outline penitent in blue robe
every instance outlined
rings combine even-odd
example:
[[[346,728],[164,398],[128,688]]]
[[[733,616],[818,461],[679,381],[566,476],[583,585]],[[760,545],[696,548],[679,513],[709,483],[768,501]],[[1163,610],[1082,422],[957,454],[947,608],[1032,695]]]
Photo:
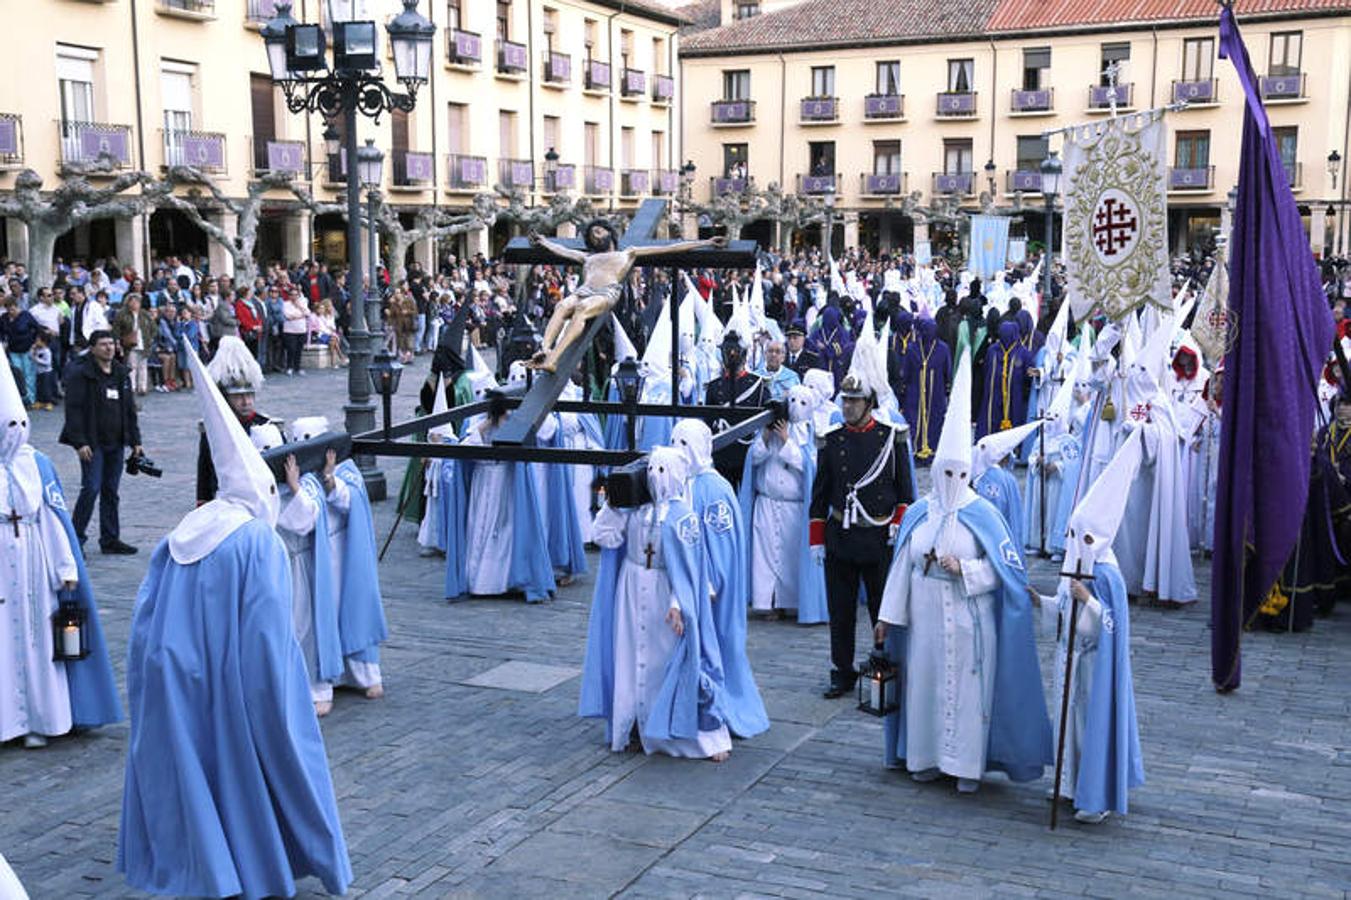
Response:
[[[456,472],[462,462],[448,458],[435,461],[435,465],[429,469],[429,477],[436,477],[436,494],[432,501],[438,504],[440,513],[436,537],[437,547],[446,554],[446,570],[444,586],[444,597],[453,600],[466,594],[468,590],[466,568],[466,535],[465,530],[467,499],[467,480]]]
[[[684,499],[671,500],[661,531],[662,557],[675,599],[680,606],[684,627],[662,677],[662,686],[640,731],[658,740],[697,739],[699,731],[714,731],[722,724],[723,684],[720,652],[700,556],[701,530],[699,520]],[[611,726],[614,692],[616,587],[626,550],[622,547],[602,549],[588,627],[578,712],[581,717],[605,719],[607,744],[612,743]],[[648,515],[651,507],[641,507],[635,514]]]
[[[570,576],[586,573],[587,568],[584,543],[578,509],[574,501],[571,465],[537,463],[545,467],[547,491],[547,535],[549,560],[554,569]],[[540,445],[559,449],[566,448],[561,423],[550,439]]]
[[[749,604],[749,541],[741,506],[728,481],[713,468],[694,475],[691,481],[691,507],[702,523],[700,563],[704,581],[713,591],[713,622],[721,658],[724,683],[722,708],[728,729],[738,737],[749,738],[768,729],[769,721],[746,654],[747,609]]]
[[[342,894],[353,877],[302,653],[293,632],[290,567],[283,543],[267,522],[253,518],[235,530],[202,560],[184,566],[171,559],[167,538],[156,547],[136,601],[128,647],[127,684],[131,720],[117,865],[131,886],[153,893],[208,897],[242,896],[248,899],[296,894],[295,878],[317,875],[330,893]]]
[[[1015,475],[1002,466],[993,466],[985,471],[973,486],[974,490],[992,504],[1004,520],[1012,537],[1020,558],[1024,563],[1025,520],[1021,492]]]
[[[118,691],[101,625],[97,606],[81,548],[68,512],[60,482],[54,467],[46,455],[35,449],[34,456],[42,482],[44,502],[62,524],[77,565],[78,581],[73,598],[87,613],[86,636],[89,654],[83,659],[65,663],[73,727],[92,728],[121,721],[122,712]]]
[[[379,662],[378,648],[388,635],[378,576],[376,547],[372,513],[362,474],[350,459],[337,466],[334,475],[348,486],[350,497],[342,551],[341,580],[336,586],[339,593],[338,624],[343,657],[374,664]]]
[[[1025,782],[1041,777],[1044,767],[1055,762],[1052,732],[1043,692],[1026,573],[1007,527],[993,506],[978,497],[957,511],[959,523],[969,529],[1001,580],[1001,587],[994,593],[997,655],[994,691],[990,712],[986,767],[990,771],[1004,771],[1012,781]],[[884,764],[890,768],[901,768],[906,755],[905,715],[903,709],[884,718]],[[900,526],[893,553],[897,554],[928,515],[929,500],[925,497],[908,508]],[[899,670],[904,671],[909,629],[891,625],[884,650]],[[897,573],[896,577],[909,577],[909,573]]]

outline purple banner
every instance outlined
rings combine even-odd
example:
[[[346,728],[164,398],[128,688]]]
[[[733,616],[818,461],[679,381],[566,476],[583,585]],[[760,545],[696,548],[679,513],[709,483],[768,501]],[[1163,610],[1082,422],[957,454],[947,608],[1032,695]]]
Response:
[[[458,177],[461,184],[474,185],[481,185],[485,183],[487,178],[486,167],[486,159],[479,157],[460,157],[458,161]]]
[[[1263,97],[1271,99],[1290,99],[1302,97],[1303,79],[1301,75],[1260,77],[1260,86]]]
[[[655,99],[660,100],[669,100],[673,98],[674,90],[674,81],[670,76],[660,75],[654,75],[653,84],[653,94]]]
[[[718,123],[749,122],[751,117],[750,102],[745,100],[730,100],[728,101],[714,101],[712,108],[713,122]]]
[[[17,156],[19,152],[18,125],[17,120],[8,118],[0,118],[0,155],[7,156]]]
[[[714,190],[715,194],[737,193],[744,192],[747,183],[745,178],[720,177],[714,179]]]
[[[1202,80],[1198,81],[1175,81],[1173,88],[1173,98],[1175,102],[1205,103],[1214,102],[1216,98],[1215,85],[1214,80]]]
[[[455,55],[458,60],[477,63],[481,60],[481,39],[479,35],[473,33],[461,31],[455,31],[453,35]]]
[[[1130,85],[1118,85],[1114,86],[1095,86],[1090,88],[1090,104],[1094,107],[1109,107],[1113,101],[1119,106],[1126,106],[1130,104]]]
[[[268,141],[266,146],[268,170],[278,172],[289,172],[300,173],[303,167],[304,153],[303,144],[296,143]]]
[[[613,170],[607,169],[598,169],[593,172],[592,180],[593,182],[593,188],[597,191],[609,191],[613,189],[614,181],[614,175]]]
[[[500,46],[501,64],[503,68],[523,70],[527,68],[527,52],[524,45],[507,42],[502,42]]]
[[[1010,173],[1010,190],[1021,192],[1041,192],[1041,175],[1040,171],[1024,170],[1017,170]]]
[[[865,97],[865,117],[873,118],[896,117],[902,115],[902,95],[870,95]]]
[[[566,81],[570,79],[571,71],[571,65],[570,56],[565,54],[554,53],[549,55],[549,75],[553,80],[560,81]]]
[[[834,175],[814,176],[802,176],[802,191],[807,194],[825,194],[834,193],[836,180]]]
[[[78,138],[79,162],[95,163],[107,157],[114,163],[127,166],[131,160],[128,142],[128,132],[123,130],[111,130],[77,125],[73,128],[78,129]]]
[[[1016,112],[1050,110],[1052,103],[1051,90],[1014,90],[1012,97],[1012,109]]]
[[[608,63],[591,60],[588,65],[588,86],[597,89],[606,89],[610,88],[611,78],[610,67]]]
[[[802,100],[800,107],[801,119],[809,121],[821,121],[834,120],[836,116],[836,98],[807,98]]]
[[[633,195],[642,194],[648,192],[650,185],[650,179],[649,175],[646,171],[638,170],[627,172],[626,177],[628,184],[628,194]]]
[[[223,135],[192,135],[180,137],[182,163],[186,165],[202,168],[212,168],[223,169],[225,165],[225,141]]]
[[[554,172],[552,180],[554,189],[559,190],[571,189],[575,187],[576,183],[576,171],[575,166],[569,165],[558,165]]]
[[[625,70],[624,75],[624,88],[627,93],[632,94],[640,94],[645,92],[646,88],[646,80],[644,72],[633,70]]]
[[[405,172],[408,182],[429,182],[433,180],[434,170],[434,157],[428,153],[407,152],[405,156]]]
[[[891,173],[887,174],[871,174],[866,176],[865,193],[877,195],[888,195],[899,194],[901,190],[902,175],[898,173]]]
[[[1170,169],[1169,178],[1169,185],[1170,189],[1197,190],[1209,189],[1209,168],[1174,168]]]
[[[678,176],[676,172],[667,170],[660,173],[658,178],[658,182],[661,192],[665,194],[674,194],[678,188]]]
[[[976,113],[976,93],[939,93],[938,98],[938,114],[943,115],[971,115]]]
[[[529,162],[511,162],[509,165],[509,175],[512,186],[530,186],[533,182],[533,165]]]
[[[972,181],[972,173],[942,173],[934,175],[934,193],[969,193]]]

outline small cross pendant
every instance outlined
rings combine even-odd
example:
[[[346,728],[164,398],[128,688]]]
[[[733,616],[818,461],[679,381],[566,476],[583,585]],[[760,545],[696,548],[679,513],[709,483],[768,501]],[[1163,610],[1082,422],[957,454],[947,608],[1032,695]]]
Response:
[[[644,548],[645,560],[645,568],[651,569],[653,559],[655,552],[655,548],[652,543],[649,542]]]
[[[923,557],[925,561],[923,570],[923,574],[928,575],[931,564],[937,561],[936,548],[930,548],[930,550],[925,553]]]
[[[20,536],[19,528],[19,524],[22,518],[13,508],[7,517],[7,521],[11,523],[14,531],[14,535],[16,539]]]

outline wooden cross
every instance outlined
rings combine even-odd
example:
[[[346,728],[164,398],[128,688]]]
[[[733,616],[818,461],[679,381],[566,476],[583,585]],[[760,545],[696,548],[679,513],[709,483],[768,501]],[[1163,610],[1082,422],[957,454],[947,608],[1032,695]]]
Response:
[[[927,576],[929,572],[930,566],[938,560],[935,547],[931,547],[924,555],[925,564],[924,562],[923,574]]]
[[[12,525],[16,539],[20,537],[19,524],[23,517],[12,508],[11,511],[5,519],[12,524]]]
[[[648,542],[643,551],[645,555],[645,568],[650,569],[652,568],[652,563],[655,552],[655,546],[650,542]]]
[[[558,360],[555,372],[535,371],[531,386],[519,406],[500,427],[494,436],[493,443],[500,445],[520,445],[528,443],[569,382],[572,373],[595,337],[610,321],[610,316],[596,316],[580,339],[568,347]],[[674,268],[752,268],[755,264],[756,242],[738,240],[721,249],[702,249],[663,257],[653,265]],[[643,201],[619,242],[619,248],[665,245],[676,242],[655,237],[657,227],[666,215],[667,200],[654,198]],[[508,243],[503,255],[505,263],[517,265],[553,264],[576,265],[574,261],[560,258],[544,247],[534,245],[528,238],[516,237]],[[552,238],[554,243],[587,252],[585,242],[579,238]],[[678,329],[672,328],[672,358],[679,358]],[[672,379],[678,378],[678,365],[672,364]]]

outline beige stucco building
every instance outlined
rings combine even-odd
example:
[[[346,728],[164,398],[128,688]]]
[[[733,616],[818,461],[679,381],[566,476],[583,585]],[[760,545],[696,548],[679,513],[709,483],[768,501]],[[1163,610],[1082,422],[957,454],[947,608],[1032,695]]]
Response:
[[[1176,251],[1192,245],[1220,226],[1237,173],[1244,98],[1231,62],[1218,58],[1217,7],[1207,0],[1150,0],[1130,6],[1025,0],[973,0],[960,4],[935,0],[719,0],[715,21],[710,0],[683,9],[690,19],[704,14],[717,24],[682,37],[681,63],[685,149],[697,166],[697,197],[740,188],[740,177],[831,197],[844,222],[835,243],[904,247],[930,228],[899,210],[903,196],[919,191],[923,205],[942,194],[955,194],[966,208],[975,208],[983,191],[1006,207],[1019,191],[1029,238],[1040,239],[1044,229],[1039,164],[1061,138],[1042,134],[1110,115],[1113,99],[1119,111],[1149,109],[1187,98],[1189,106],[1167,116],[1170,239]],[[1236,10],[1315,252],[1348,250],[1345,166],[1351,107],[1351,4],[1342,0],[1238,0]],[[1115,62],[1115,88],[1107,72]]]
[[[474,195],[504,184],[522,189],[530,202],[541,202],[555,191],[589,195],[600,209],[633,207],[644,196],[676,190],[678,131],[677,28],[683,21],[661,6],[629,0],[425,0],[418,9],[437,25],[431,82],[420,89],[415,112],[360,120],[359,138],[373,138],[385,154],[383,193],[408,211],[427,204],[466,209]],[[32,167],[51,187],[74,165],[102,158],[118,169],[141,169],[158,176],[169,163],[192,162],[210,170],[229,196],[239,197],[259,172],[290,169],[322,200],[340,199],[344,157],[326,158],[321,117],[289,114],[281,91],[272,86],[259,26],[273,14],[273,0],[27,0],[11,9],[7,77],[0,85],[0,192],[12,190],[17,172]],[[161,209],[147,217],[97,222],[66,235],[57,246],[62,256],[113,257],[143,267],[153,252],[209,252],[213,271],[228,270],[229,260],[183,214]],[[264,260],[344,256],[343,224],[336,216],[311,217],[286,191],[271,192],[260,231],[259,256]],[[22,258],[26,236],[21,222],[4,221],[0,255]],[[403,9],[399,0],[366,0],[369,16],[382,24]],[[323,0],[296,0],[292,15],[303,21],[320,21]],[[482,230],[460,239],[461,250],[488,249],[491,236]],[[395,87],[387,39],[379,29],[389,86]],[[429,262],[435,248],[420,246],[416,254]],[[550,147],[557,155],[556,165],[545,167]],[[228,213],[214,216],[231,229]]]

